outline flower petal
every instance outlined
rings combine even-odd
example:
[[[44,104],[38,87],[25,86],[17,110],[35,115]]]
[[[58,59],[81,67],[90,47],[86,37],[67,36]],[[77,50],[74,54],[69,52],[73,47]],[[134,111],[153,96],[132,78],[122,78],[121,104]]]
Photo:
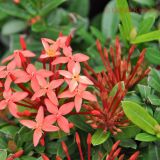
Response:
[[[31,120],[20,120],[20,123],[25,126],[31,129],[34,129],[36,126],[36,122],[35,122]]]
[[[67,57],[57,57],[52,63],[52,65],[62,64],[61,63],[63,64],[68,62],[69,60],[69,58]]]
[[[83,98],[90,101],[97,101],[97,100],[96,96],[92,94],[88,91],[84,91],[82,95]]]
[[[79,62],[83,62],[88,60],[90,58],[88,56],[80,53],[76,53],[78,54],[73,55],[74,59],[74,61]]]
[[[81,97],[77,95],[76,97],[75,95],[75,101],[74,99],[75,105],[76,112],[79,112],[81,108],[82,104],[82,98]]]
[[[3,64],[13,59],[14,57],[13,53],[12,55],[11,55],[7,57],[2,60],[2,64]]]
[[[32,97],[31,100],[35,100],[35,99],[40,97],[44,95],[45,95],[47,90],[45,89],[39,89],[41,90],[37,90]]]
[[[85,76],[80,76],[79,78],[79,82],[84,84],[93,85],[93,82],[90,80]]]
[[[63,70],[59,70],[59,72],[58,70],[59,74],[65,77],[70,79],[71,77],[72,79],[72,74],[70,72]]]
[[[37,124],[41,124],[40,125],[43,123],[44,117],[44,110],[42,106],[40,106],[37,113],[35,120],[36,120]]]
[[[78,62],[76,62],[72,70],[73,75],[79,75],[80,74],[81,66],[80,68],[80,63]]]
[[[65,133],[69,133],[70,132],[69,123],[67,119],[65,117],[61,116],[60,116],[57,121],[58,125]]]
[[[60,107],[59,112],[61,115],[65,115],[69,113],[73,110],[74,106],[74,102],[71,102],[64,104]]]
[[[36,72],[43,77],[49,77],[53,75],[53,72],[42,69]]]
[[[23,50],[25,51],[21,51],[24,57],[35,57],[36,55],[32,52],[28,50]]]
[[[36,68],[33,66],[35,65],[29,64],[26,69],[27,72],[31,74],[35,73],[36,72]]]
[[[45,99],[44,101],[48,111],[51,113],[56,114],[58,113],[58,109],[57,106],[52,103],[49,99]]]
[[[32,76],[31,83],[31,87],[34,92],[35,92],[40,89],[40,87],[38,81],[35,76],[33,78]]]
[[[0,101],[0,110],[2,110],[6,108],[7,104],[5,100],[1,100],[3,101]]]
[[[49,85],[49,88],[52,89],[58,88],[64,81],[64,79],[60,79],[56,80],[52,80]]]
[[[34,146],[35,147],[38,145],[39,141],[42,136],[42,130],[40,129],[35,129],[33,136],[33,140]]]
[[[57,106],[58,104],[59,106],[59,103],[56,95],[54,91],[50,89],[48,89],[47,94],[48,97],[53,104]]]
[[[12,101],[15,102],[21,101],[22,100],[28,96],[28,93],[26,92],[17,92],[13,93],[12,97]]]
[[[68,90],[63,92],[57,97],[60,98],[70,98],[74,97],[76,93],[74,92],[70,92],[70,90]]]
[[[9,101],[8,108],[10,112],[14,117],[19,118],[19,117],[17,113],[18,112],[16,104],[12,102],[10,102]]]
[[[4,86],[5,90],[8,90],[10,87],[12,80],[10,76],[11,75],[8,75],[5,81]]]
[[[69,84],[69,90],[72,92],[75,90],[78,85],[78,82],[74,79],[72,79]]]

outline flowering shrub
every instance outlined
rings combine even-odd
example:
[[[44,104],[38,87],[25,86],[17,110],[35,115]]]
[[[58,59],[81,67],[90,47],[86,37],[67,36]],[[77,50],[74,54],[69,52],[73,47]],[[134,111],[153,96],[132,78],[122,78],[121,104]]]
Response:
[[[70,45],[71,36],[61,36],[55,41],[46,38],[42,38],[42,42],[44,49],[43,53],[40,55],[39,60],[43,65],[42,69],[38,69],[31,63],[31,59],[37,55],[26,49],[26,45],[22,36],[20,40],[23,49],[14,51],[14,53],[6,58],[2,62],[3,66],[0,67],[1,89],[3,93],[3,97],[0,103],[0,110],[8,109],[11,115],[18,119],[21,124],[29,128],[34,130],[33,139],[34,146],[37,146],[40,140],[43,139],[47,132],[56,132],[59,130],[61,130],[68,134],[72,125],[65,117],[73,111],[80,112],[82,104],[82,99],[90,101],[96,101],[96,96],[86,90],[89,85],[93,85],[92,81],[85,76],[79,74],[81,69],[80,62],[88,61],[89,57],[81,53],[73,54],[72,56],[72,49]]]

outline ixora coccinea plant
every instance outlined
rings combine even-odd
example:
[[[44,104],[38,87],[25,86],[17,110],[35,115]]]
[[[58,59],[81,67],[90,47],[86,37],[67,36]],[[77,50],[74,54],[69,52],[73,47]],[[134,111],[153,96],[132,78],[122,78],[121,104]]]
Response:
[[[93,85],[93,82],[85,76],[80,74],[81,68],[80,63],[88,60],[90,58],[82,53],[72,54],[72,49],[70,45],[71,36],[64,36],[60,35],[56,41],[50,40],[52,39],[42,38],[42,42],[44,49],[38,60],[43,64],[41,69],[37,69],[31,62],[31,58],[37,56],[30,51],[26,49],[26,45],[22,36],[20,40],[22,48],[21,50],[15,50],[13,54],[9,56],[2,61],[3,66],[0,66],[1,92],[0,110],[8,109],[11,115],[18,119],[21,124],[33,130],[34,130],[33,137],[33,142],[34,146],[37,146],[40,140],[43,139],[47,132],[57,132],[59,129],[68,134],[72,125],[67,119],[66,116],[72,112],[78,113],[81,109],[83,99],[90,101],[97,101],[96,96],[86,90],[88,85]],[[69,98],[61,99],[64,94]]]
[[[36,54],[28,50],[22,36],[19,40],[23,49],[15,50],[13,54],[2,60],[2,66],[0,66],[0,88],[1,92],[0,111],[5,110],[5,113],[9,113],[20,122],[20,124],[32,130],[33,130],[33,144],[35,148],[40,143],[43,147],[45,144],[45,138],[49,132],[56,133],[62,131],[67,134],[69,134],[71,128],[75,125],[68,121],[68,115],[89,115],[85,117],[93,121],[92,126],[95,128],[103,128],[105,132],[109,129],[113,134],[121,129],[116,128],[128,124],[128,121],[124,121],[117,117],[124,115],[121,110],[115,108],[120,105],[120,103],[126,92],[119,84],[122,80],[114,81],[112,85],[107,81],[103,80],[99,76],[93,72],[93,76],[98,76],[97,82],[85,69],[86,76],[81,74],[81,67],[80,63],[85,63],[89,58],[89,57],[81,53],[74,54],[70,45],[71,36],[65,36],[61,35],[54,41],[46,38],[42,38],[42,44],[44,48],[38,60],[42,64],[40,69],[36,68],[34,64],[31,63],[31,58],[35,58]],[[86,155],[82,149],[80,138],[78,132],[75,133],[75,142],[77,143],[79,154],[79,159],[83,160],[87,157],[88,160],[92,158],[91,150],[92,135],[88,132],[87,143],[88,148]],[[124,154],[120,154],[121,148],[118,147],[120,140],[113,145],[109,154],[107,155],[101,155],[99,159],[105,158],[107,160],[113,160],[117,158],[120,160],[124,160]],[[94,85],[102,89],[102,97],[104,108],[102,108],[98,105],[97,98],[94,94],[87,90],[87,86]],[[104,99],[105,93],[108,97],[109,91],[118,83],[118,88],[116,91],[115,96],[120,97],[114,105],[114,97],[109,97]],[[25,151],[21,149],[7,158],[7,160],[12,160],[21,157]],[[68,160],[71,159],[67,146],[62,138],[61,142],[63,150]],[[130,160],[136,160],[140,152],[135,152],[130,158]],[[0,117],[9,123],[14,124],[13,120],[8,120],[6,114]],[[109,103],[106,101],[110,101],[110,105],[114,106],[108,113],[105,107]],[[41,157],[45,160],[49,160],[48,156],[42,152]],[[113,111],[113,119],[109,118],[109,121],[106,121]],[[55,160],[61,160],[62,158],[57,155]],[[143,61],[144,55],[143,51],[140,59]],[[86,68],[92,71],[86,62]],[[87,104],[83,104],[83,100],[88,100]],[[147,70],[142,77],[146,75],[149,72]],[[115,72],[116,76],[120,72]],[[112,87],[107,88],[107,84]],[[107,73],[103,72],[104,76]],[[87,112],[83,111],[87,109]]]

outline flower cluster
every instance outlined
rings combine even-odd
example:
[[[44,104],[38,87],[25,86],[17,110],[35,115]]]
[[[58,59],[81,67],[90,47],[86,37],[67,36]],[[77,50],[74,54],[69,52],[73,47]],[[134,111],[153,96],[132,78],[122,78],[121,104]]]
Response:
[[[136,48],[134,44],[130,49],[127,58],[122,58],[121,51],[122,53],[120,43],[117,36],[115,44],[115,48],[111,47],[109,54],[106,48],[103,49],[99,41],[97,39],[97,48],[101,57],[103,63],[105,67],[105,71],[97,73],[85,62],[86,69],[84,69],[84,74],[94,82],[94,86],[96,87],[98,91],[97,95],[101,101],[101,104],[97,102],[97,103],[84,104],[85,109],[93,114],[87,116],[88,121],[86,122],[90,123],[93,128],[101,128],[105,130],[105,131],[110,130],[112,134],[117,134],[117,132],[121,132],[120,126],[124,126],[128,125],[128,120],[125,119],[123,110],[121,106],[121,102],[125,96],[128,90],[136,84],[148,74],[150,70],[145,68],[143,65],[144,58],[146,50],[145,49],[141,52],[138,60],[135,66],[132,66],[131,61],[131,56]],[[102,103],[102,108],[101,106]]]
[[[93,82],[85,76],[80,74],[81,69],[80,62],[88,61],[89,57],[81,53],[74,54],[70,45],[71,36],[66,36],[60,35],[56,41],[50,40],[52,39],[42,38],[42,42],[44,49],[38,60],[42,63],[42,69],[37,69],[34,64],[31,63],[31,58],[37,56],[32,52],[26,49],[26,45],[23,38],[21,36],[20,41],[22,49],[18,50],[15,50],[13,54],[9,56],[2,61],[3,66],[0,66],[0,88],[3,95],[1,93],[0,110],[9,110],[10,114],[15,117],[18,118],[21,124],[29,128],[34,130],[33,139],[34,146],[38,145],[39,141],[43,139],[46,132],[55,132],[59,130],[69,133],[71,125],[66,117],[69,113],[70,114],[74,108],[77,114],[81,109],[83,99],[91,101],[96,101],[96,98],[93,94],[86,90],[88,85],[93,85]]]

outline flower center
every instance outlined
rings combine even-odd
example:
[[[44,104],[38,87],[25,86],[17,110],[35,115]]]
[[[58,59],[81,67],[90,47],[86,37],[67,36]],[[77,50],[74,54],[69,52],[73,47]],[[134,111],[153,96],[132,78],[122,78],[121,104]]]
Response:
[[[79,75],[73,75],[73,77],[72,78],[77,81],[79,80]]]
[[[51,49],[46,50],[47,55],[50,57],[54,57],[56,52],[56,51],[50,48]]]

